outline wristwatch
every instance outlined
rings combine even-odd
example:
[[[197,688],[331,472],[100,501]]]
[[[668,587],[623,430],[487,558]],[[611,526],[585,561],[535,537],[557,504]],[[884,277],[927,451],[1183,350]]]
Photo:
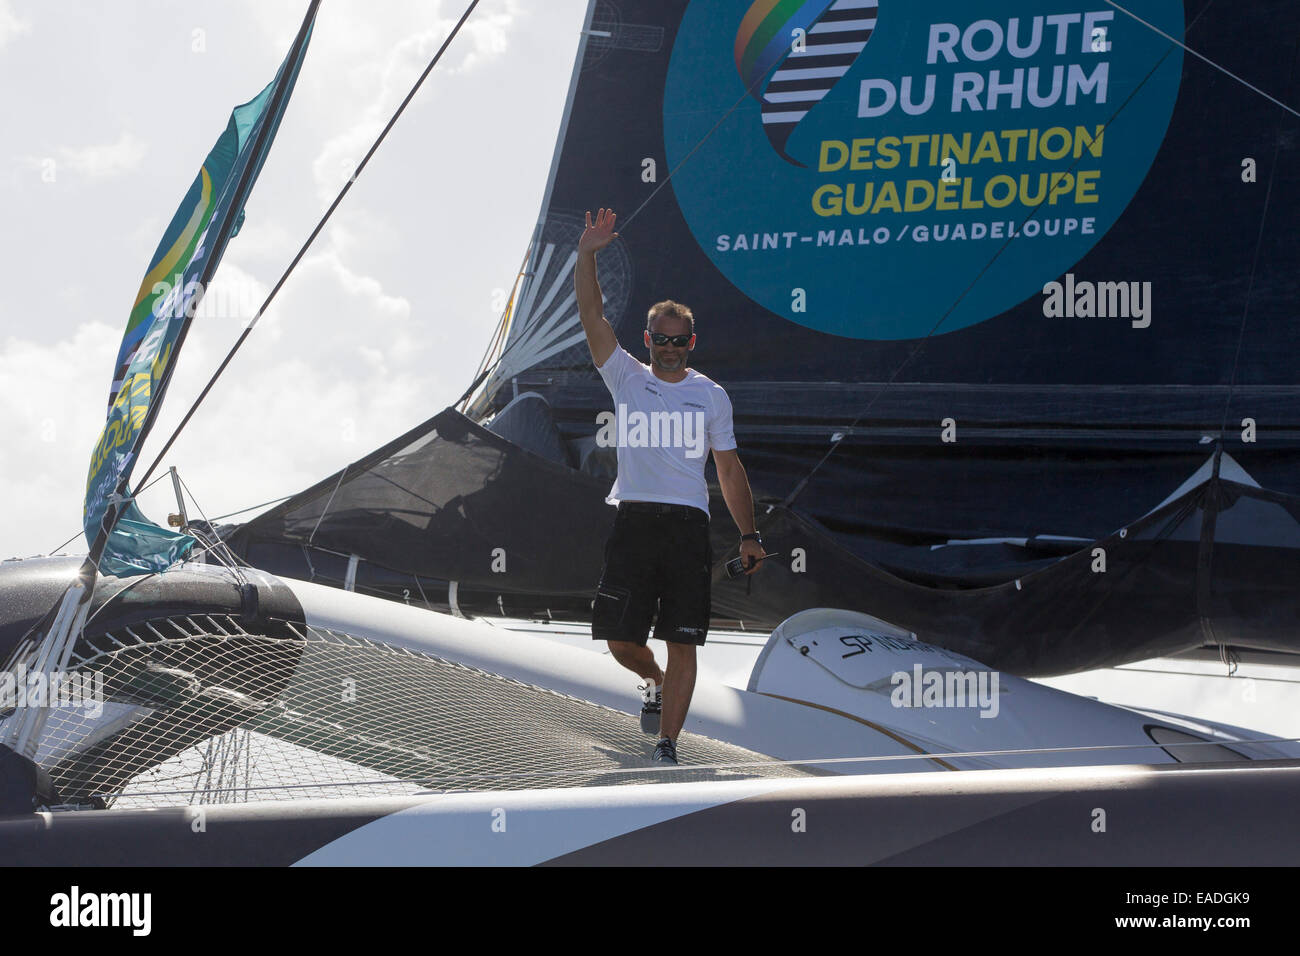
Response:
[[[749,540],[755,541],[761,547],[763,542],[760,534],[756,532],[752,533],[741,534],[740,541],[742,542]]]

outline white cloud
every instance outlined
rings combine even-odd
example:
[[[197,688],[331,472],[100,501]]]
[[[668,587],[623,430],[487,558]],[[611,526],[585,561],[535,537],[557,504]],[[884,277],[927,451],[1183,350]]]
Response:
[[[352,94],[363,89],[368,95],[368,101],[348,128],[328,141],[312,166],[321,198],[331,199],[337,194],[451,31],[460,16],[454,15],[436,20],[434,25],[414,33],[396,32],[388,37],[373,37],[369,60],[382,57],[383,67],[355,72],[346,80]],[[490,13],[485,11],[470,19],[449,47],[435,72],[460,73],[470,72],[507,52],[507,32],[517,18],[518,10],[515,0],[507,0],[505,10]],[[435,78],[432,73],[416,97],[429,96]]]
[[[206,288],[203,299],[195,313],[195,322],[205,327],[223,329],[233,340],[247,323],[251,320],[269,292],[269,287],[229,258],[222,262],[215,279]]]
[[[26,161],[27,165],[44,173],[48,169],[56,178],[66,169],[81,177],[92,180],[102,180],[119,176],[139,168],[148,150],[147,144],[125,130],[115,142],[81,147],[62,146],[55,149],[53,157],[27,156]],[[48,167],[50,158],[54,160],[53,168]]]
[[[52,549],[77,531],[91,449],[104,420],[112,359],[123,332],[102,322],[82,324],[69,338],[48,346],[8,336],[0,348],[0,412],[7,424],[8,440],[19,454],[5,456],[5,467],[0,470],[0,500],[9,503],[0,540],[0,558]],[[69,547],[85,549],[82,542]]]
[[[0,0],[0,49],[2,49],[15,37],[30,31],[30,23],[19,18],[14,10],[10,0]]]
[[[107,178],[123,174],[138,168],[147,151],[147,145],[129,132],[123,132],[114,143],[79,148],[61,148],[59,152],[61,160],[75,172],[93,179]]]
[[[207,514],[214,516],[299,490],[432,414],[449,400],[431,401],[420,342],[409,327],[411,303],[344,264],[334,243],[327,242],[322,251],[303,260],[277,304],[255,330],[160,466],[175,465]],[[0,536],[0,558],[51,549],[76,532],[91,449],[103,424],[109,377],[122,330],[103,323],[87,323],[63,340],[48,345],[13,336],[0,341],[0,410],[22,459],[7,457],[0,475],[0,499],[11,503]],[[239,335],[247,318],[242,303],[262,301],[269,287],[231,261],[226,261],[191,326],[170,392],[135,471],[139,479]],[[145,514],[160,523],[175,506],[170,483],[162,481],[140,497]],[[85,549],[78,538],[68,549]]]
[[[506,10],[478,18],[471,18],[464,27],[462,35],[472,40],[474,45],[461,64],[454,68],[454,72],[469,72],[488,60],[497,58],[507,52],[509,31],[514,24],[518,13],[518,8],[515,0],[507,0]]]

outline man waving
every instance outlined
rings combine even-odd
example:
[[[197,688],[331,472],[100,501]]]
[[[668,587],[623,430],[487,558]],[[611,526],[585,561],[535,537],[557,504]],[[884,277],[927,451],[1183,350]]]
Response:
[[[595,365],[615,401],[618,473],[606,502],[618,506],[614,529],[605,547],[605,561],[593,611],[592,638],[606,641],[614,659],[643,678],[642,730],[659,736],[654,761],[676,765],[676,743],[687,714],[696,679],[696,647],[705,644],[710,616],[711,551],[705,462],[711,449],[724,499],[741,534],[740,552],[749,574],[756,570],[765,553],[755,529],[751,489],[736,450],[730,401],[723,388],[686,364],[696,341],[692,310],[669,299],[650,307],[643,339],[652,362],[646,366],[621,347],[603,312],[603,301],[597,278],[596,253],[616,238],[614,212],[601,208],[594,223],[589,211],[578,247],[575,282],[580,317]],[[667,644],[667,666],[661,670],[647,644],[651,621],[657,611],[654,636]]]

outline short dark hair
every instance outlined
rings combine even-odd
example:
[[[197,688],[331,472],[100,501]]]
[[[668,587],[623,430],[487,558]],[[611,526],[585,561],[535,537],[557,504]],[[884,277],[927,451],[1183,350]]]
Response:
[[[651,306],[647,315],[646,329],[649,329],[652,322],[657,318],[663,316],[670,316],[688,321],[690,325],[691,334],[694,334],[694,321],[691,309],[684,305],[673,300],[663,300]]]

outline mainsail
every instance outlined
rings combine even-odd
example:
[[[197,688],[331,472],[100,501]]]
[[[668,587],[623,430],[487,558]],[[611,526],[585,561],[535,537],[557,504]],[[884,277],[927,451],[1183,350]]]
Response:
[[[593,0],[540,220],[503,340],[464,417],[451,410],[240,529],[236,540],[253,563],[441,607],[582,618],[595,583],[612,455],[593,438],[611,399],[592,367],[572,296],[575,249],[586,209],[615,208],[622,237],[598,258],[607,317],[635,355],[648,305],[669,296],[693,307],[700,339],[691,363],[728,388],[736,413],[736,434],[769,548],[791,556],[741,584],[716,578],[714,614],[762,628],[815,604],[862,609],[995,666],[1042,674],[1112,664],[1208,643],[1300,650],[1286,625],[1300,609],[1300,369],[1293,357],[1300,238],[1292,227],[1300,185],[1294,109],[1300,10],[1280,0],[1252,2],[1249,15],[1217,16],[1214,1],[1150,0],[1134,16],[1110,3],[1050,11],[1026,0],[986,3]],[[734,548],[734,529],[720,498],[713,505],[716,553]],[[485,532],[488,503],[508,510]],[[400,526],[400,548],[382,539]]]

